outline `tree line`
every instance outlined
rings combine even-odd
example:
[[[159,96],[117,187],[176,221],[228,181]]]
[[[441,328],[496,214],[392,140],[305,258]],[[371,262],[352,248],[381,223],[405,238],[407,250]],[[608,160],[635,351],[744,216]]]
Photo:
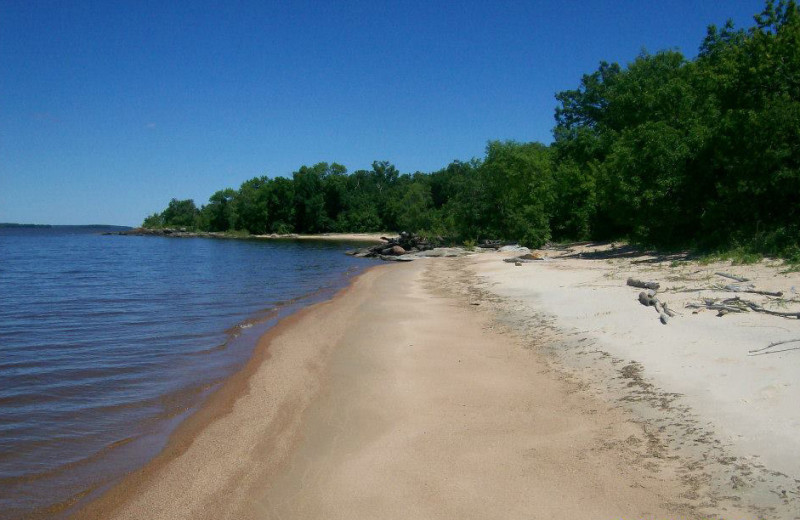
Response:
[[[731,22],[709,27],[696,58],[688,59],[675,49],[641,54],[628,66],[603,62],[596,71],[584,75],[576,89],[557,93],[553,144],[489,141],[484,157],[466,162],[456,161],[435,172],[402,174],[389,162],[374,162],[371,169],[350,173],[338,163],[303,166],[289,178],[254,177],[236,189],[219,190],[199,209],[191,200],[172,200],[163,212],[146,218],[145,227],[181,226],[210,231],[238,230],[253,233],[303,233],[405,230],[446,237],[454,241],[506,238],[537,247],[548,240],[625,239],[660,247],[730,248],[741,247],[764,253],[800,258],[800,16],[795,0],[768,1],[750,29],[736,29]]]

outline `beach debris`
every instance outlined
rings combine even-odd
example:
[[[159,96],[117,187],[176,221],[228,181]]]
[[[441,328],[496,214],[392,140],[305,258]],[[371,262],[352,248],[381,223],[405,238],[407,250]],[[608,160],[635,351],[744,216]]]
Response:
[[[628,278],[626,282],[628,286],[639,288],[654,290],[658,290],[660,288],[660,284],[657,282],[643,281],[633,278]]]
[[[641,304],[648,307],[653,306],[659,316],[659,320],[662,324],[666,325],[671,317],[677,316],[677,313],[670,309],[667,303],[658,299],[656,295],[659,284],[654,282],[643,282],[630,278],[628,278],[627,285],[641,288],[647,288],[647,291],[641,291],[638,296],[638,299]],[[656,287],[654,288],[648,288],[646,287]]]
[[[431,250],[444,241],[440,236],[433,239],[424,238],[416,234],[405,232],[401,232],[398,237],[393,238],[381,237],[384,243],[348,252],[348,254],[358,257],[377,258],[388,261],[411,261],[414,257],[409,257],[408,254]]]
[[[451,258],[465,256],[474,253],[462,247],[438,247],[433,249],[417,252],[410,255],[404,255],[407,256],[411,256],[415,258],[432,257],[444,257]]]
[[[402,247],[398,245],[394,245],[383,250],[381,254],[386,255],[399,256],[405,254],[406,250]]]
[[[499,252],[514,252],[524,254],[532,252],[529,248],[523,246],[517,245],[506,245],[508,246],[503,246],[498,249]]]
[[[403,262],[407,262],[414,261],[415,257],[408,255],[395,256],[389,255],[378,255],[375,257],[384,261]]]
[[[499,250],[504,247],[511,246],[515,246],[519,247],[517,243],[513,242],[497,240],[484,240],[477,244],[476,243],[476,247],[486,249],[492,249]]]
[[[753,284],[749,284],[745,286],[738,284],[731,284],[723,286],[719,284],[712,286],[712,289],[733,292],[739,292],[756,294],[775,297],[782,297],[784,293],[780,291],[773,291],[757,290]]]
[[[521,266],[523,265],[522,262],[518,261],[515,261],[515,266]]]
[[[721,317],[729,313],[757,312],[780,317],[795,319],[800,319],[800,312],[791,312],[777,311],[765,308],[761,305],[755,302],[737,296],[722,300],[711,298],[704,298],[702,303],[691,303],[686,305],[687,308],[691,308],[700,309],[704,308],[718,311],[717,317]]]
[[[750,281],[750,280],[744,277],[739,276],[724,272],[716,272],[715,274],[719,276],[734,280],[735,281],[743,283],[746,282]]]
[[[543,255],[537,252],[530,252],[525,254],[510,258],[503,259],[504,262],[513,263],[526,263],[547,259]]]
[[[791,343],[795,343],[800,342],[800,339],[791,339],[789,340],[779,341],[771,343],[764,347],[758,349],[750,350],[748,354],[750,356],[762,355],[771,354],[795,350],[800,350],[800,346],[778,349],[780,350],[770,350],[774,347],[784,345]]]
[[[653,306],[654,304],[653,298],[648,292],[644,291],[643,291],[639,293],[639,297],[638,298],[640,303],[645,306]]]

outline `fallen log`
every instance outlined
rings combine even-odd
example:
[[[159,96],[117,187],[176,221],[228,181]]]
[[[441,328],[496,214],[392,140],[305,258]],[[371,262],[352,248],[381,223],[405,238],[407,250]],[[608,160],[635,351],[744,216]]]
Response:
[[[651,282],[643,281],[636,279],[632,278],[628,278],[626,283],[629,286],[646,289],[657,290],[660,288],[660,284],[656,282]]]
[[[662,324],[666,325],[670,317],[673,317],[677,314],[669,308],[667,302],[661,302],[656,296],[656,291],[651,289],[649,290],[640,292],[638,298],[640,303],[645,306],[650,306],[654,307],[659,316],[659,319]]]
[[[643,291],[639,293],[638,299],[641,304],[645,306],[653,306],[654,304],[653,298],[647,293],[647,292]]]

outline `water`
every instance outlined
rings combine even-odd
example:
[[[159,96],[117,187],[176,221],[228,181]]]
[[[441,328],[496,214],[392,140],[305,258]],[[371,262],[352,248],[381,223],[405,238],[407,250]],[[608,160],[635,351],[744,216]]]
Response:
[[[58,517],[100,492],[125,473],[142,465],[162,448],[170,431],[224,378],[243,365],[251,353],[257,338],[283,314],[330,295],[369,262],[342,254],[347,244],[322,242],[212,240],[100,235],[96,229],[59,227],[39,229],[0,229],[0,519],[31,516]]]

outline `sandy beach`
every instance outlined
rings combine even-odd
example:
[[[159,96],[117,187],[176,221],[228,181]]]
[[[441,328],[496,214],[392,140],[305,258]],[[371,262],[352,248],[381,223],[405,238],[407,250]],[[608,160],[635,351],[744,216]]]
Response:
[[[75,518],[244,518],[248,519],[339,518],[794,518],[798,516],[798,400],[796,351],[748,357],[746,350],[800,335],[799,321],[764,315],[714,316],[709,310],[694,315],[682,306],[699,294],[678,289],[664,296],[681,313],[664,326],[653,311],[636,302],[637,292],[623,283],[632,274],[679,286],[670,276],[683,276],[682,286],[708,282],[695,266],[649,261],[583,249],[544,253],[552,258],[519,266],[502,261],[513,253],[484,253],[462,258],[433,258],[372,268],[330,301],[314,305],[286,319],[261,339],[252,361],[179,428],[162,455],[78,513]],[[753,278],[763,287],[790,285],[797,273],[780,279],[765,267],[763,278]]]

